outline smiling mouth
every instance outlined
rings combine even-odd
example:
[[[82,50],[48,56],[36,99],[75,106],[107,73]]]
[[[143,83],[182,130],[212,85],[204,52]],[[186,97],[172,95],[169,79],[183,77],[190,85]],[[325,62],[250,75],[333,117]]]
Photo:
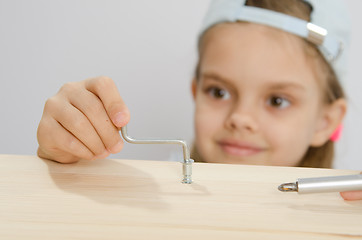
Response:
[[[259,153],[264,150],[261,149],[261,148],[250,146],[237,144],[227,143],[219,143],[220,146],[223,151],[228,154],[236,156],[240,156],[244,157],[247,156],[251,156]]]

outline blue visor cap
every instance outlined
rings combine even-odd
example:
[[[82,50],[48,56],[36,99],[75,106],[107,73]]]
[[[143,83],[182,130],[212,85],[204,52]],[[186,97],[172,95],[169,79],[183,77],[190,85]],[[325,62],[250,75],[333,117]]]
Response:
[[[294,34],[307,40],[316,45],[325,58],[331,65],[338,77],[342,82],[346,74],[346,66],[350,32],[350,23],[347,8],[342,0],[311,0],[305,1],[312,7],[311,20],[310,22],[285,14],[261,8],[249,6],[245,5],[246,0],[213,0],[210,5],[205,17],[201,30],[201,34],[214,25],[223,22],[230,22],[243,21],[266,25],[272,27]]]

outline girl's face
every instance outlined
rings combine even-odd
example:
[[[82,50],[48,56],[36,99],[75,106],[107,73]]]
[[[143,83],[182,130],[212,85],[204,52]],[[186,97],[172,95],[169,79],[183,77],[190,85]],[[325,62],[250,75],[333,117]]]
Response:
[[[324,136],[325,140],[321,141],[321,137],[318,133],[326,124],[323,115],[325,107],[322,103],[322,93],[320,84],[316,78],[302,45],[302,40],[297,37],[287,33],[267,27],[250,23],[229,23],[218,25],[209,30],[204,37],[201,53],[198,81],[193,80],[193,92],[196,106],[195,112],[196,146],[203,160],[208,162],[250,164],[259,165],[297,166],[310,145],[322,145],[330,136]]]

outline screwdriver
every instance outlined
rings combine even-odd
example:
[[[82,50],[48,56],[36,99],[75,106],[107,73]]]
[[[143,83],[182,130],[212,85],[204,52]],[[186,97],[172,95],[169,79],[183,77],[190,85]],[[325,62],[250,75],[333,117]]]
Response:
[[[362,174],[358,174],[356,175],[333,176],[325,177],[303,178],[299,178],[296,182],[286,183],[281,184],[278,189],[283,192],[298,192],[299,194],[310,193],[335,192],[355,191],[362,190]]]

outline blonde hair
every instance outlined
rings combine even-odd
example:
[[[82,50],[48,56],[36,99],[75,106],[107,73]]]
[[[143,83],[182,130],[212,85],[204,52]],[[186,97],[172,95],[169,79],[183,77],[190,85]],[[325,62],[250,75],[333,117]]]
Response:
[[[312,59],[313,65],[318,66],[313,68],[317,77],[320,81],[321,88],[323,92],[323,100],[325,104],[330,104],[341,98],[345,98],[345,94],[331,65],[329,64],[315,45],[305,40],[305,50],[308,56]],[[247,0],[245,4],[251,6],[263,8],[283,13],[308,21],[310,21],[310,16],[312,8],[309,4],[301,0]],[[305,154],[298,165],[300,167],[331,168],[332,166],[334,155],[334,143],[329,139],[325,144],[319,147],[310,147]],[[194,143],[191,152],[191,157],[196,161],[203,162],[203,160],[199,153],[195,144]],[[196,68],[195,75],[197,81],[199,77],[199,73],[200,57]],[[202,37],[206,34],[204,33],[199,42],[199,55],[201,56]]]

